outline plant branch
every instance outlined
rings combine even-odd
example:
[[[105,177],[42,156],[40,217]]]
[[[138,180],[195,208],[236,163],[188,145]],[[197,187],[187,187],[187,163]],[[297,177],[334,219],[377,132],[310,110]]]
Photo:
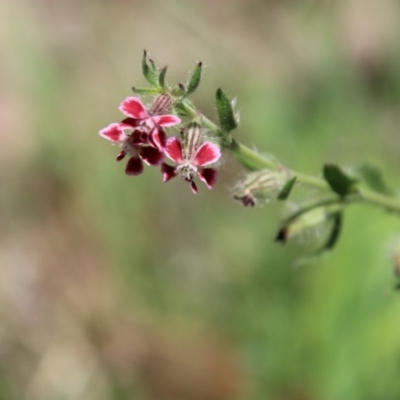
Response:
[[[263,169],[278,170],[283,168],[288,177],[297,177],[297,182],[301,184],[334,193],[325,179],[291,170],[278,164],[274,161],[251,149],[228,135],[229,140],[227,140],[227,134],[223,133],[217,125],[197,110],[191,102],[187,99],[182,99],[181,106],[190,118],[197,119],[218,138],[223,139],[223,146],[232,152],[236,159],[245,167],[251,170],[259,170]],[[355,193],[350,196],[346,196],[347,200],[343,202],[350,203],[361,202],[380,207],[388,211],[393,212],[400,213],[400,199],[395,197],[388,196],[366,188],[361,187],[357,187]]]

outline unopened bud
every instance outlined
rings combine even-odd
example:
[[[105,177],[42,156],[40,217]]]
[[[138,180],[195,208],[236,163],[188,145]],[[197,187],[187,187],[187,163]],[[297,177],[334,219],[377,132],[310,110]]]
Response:
[[[291,238],[299,233],[303,233],[308,230],[322,224],[327,221],[328,217],[325,208],[316,208],[283,225],[279,231],[276,237],[276,241],[282,242],[284,243]]]
[[[333,222],[333,227],[328,240],[323,247],[325,249],[332,248],[336,242],[339,235],[342,222],[342,218],[341,213],[342,205],[338,204],[331,204],[329,205],[318,205],[312,208],[306,207],[299,210],[286,219],[281,226],[276,237],[276,241],[284,243],[288,240],[297,235],[312,232],[328,223]]]
[[[272,170],[264,169],[266,170],[256,171],[248,174],[245,179],[237,184],[234,189],[234,198],[241,201],[246,206],[254,206],[260,200],[264,200],[268,201],[275,198],[282,188],[283,184],[283,177],[278,173]]]

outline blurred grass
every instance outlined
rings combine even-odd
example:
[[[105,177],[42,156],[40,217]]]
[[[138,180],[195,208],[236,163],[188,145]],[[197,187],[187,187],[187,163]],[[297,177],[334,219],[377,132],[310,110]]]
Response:
[[[347,211],[343,235],[335,251],[317,264],[295,269],[295,260],[309,248],[307,241],[283,247],[273,242],[282,208],[275,203],[249,210],[231,201],[229,188],[243,172],[236,163],[228,159],[222,167],[218,186],[210,192],[203,187],[197,197],[179,180],[163,185],[158,171],[148,169],[142,177],[128,179],[114,159],[116,150],[97,137],[98,130],[120,117],[117,106],[132,85],[142,85],[139,67],[142,48],[146,47],[158,63],[170,64],[171,80],[184,80],[198,58],[208,63],[203,83],[194,97],[204,112],[215,116],[214,91],[219,85],[238,100],[242,125],[235,135],[247,144],[270,153],[297,170],[318,174],[324,162],[348,164],[365,160],[381,166],[389,182],[397,188],[400,81],[398,19],[391,17],[398,4],[368,0],[368,7],[355,0],[329,5],[312,2],[232,1],[229,7],[209,2],[40,1],[20,1],[0,3],[2,73],[0,77],[1,164],[0,233],[0,399],[300,399],[399,399],[400,346],[399,301],[392,272],[392,255],[398,245],[398,220],[393,216],[361,205]]]

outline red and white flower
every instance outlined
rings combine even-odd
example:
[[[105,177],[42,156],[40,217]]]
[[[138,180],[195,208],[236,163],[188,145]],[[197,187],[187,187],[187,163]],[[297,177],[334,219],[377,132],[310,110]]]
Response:
[[[154,145],[154,139],[150,133],[140,129],[135,129],[129,136],[124,132],[125,126],[120,123],[113,123],[101,130],[99,134],[106,139],[119,144],[122,150],[118,153],[116,160],[121,161],[127,154],[129,157],[125,170],[127,175],[140,175],[143,171],[143,162],[149,165],[155,166],[161,164],[164,157],[164,153],[159,147]],[[158,129],[158,137],[166,137],[166,134],[160,129]],[[163,132],[161,136],[159,132]]]
[[[181,122],[180,118],[171,114],[164,113],[171,108],[173,101],[171,96],[165,94],[157,97],[148,110],[138,97],[129,97],[122,101],[119,108],[127,117],[119,123],[113,123],[100,131],[99,135],[113,142],[119,143],[122,148],[117,157],[117,161],[121,161],[126,155],[130,155],[125,171],[127,175],[140,175],[143,171],[143,163],[154,166],[162,163],[164,156],[164,150],[167,140],[167,136],[163,128],[175,125]],[[130,134],[126,134],[124,130],[132,130]]]
[[[162,162],[161,168],[163,175],[163,181],[166,182],[179,174],[185,180],[189,182],[193,193],[197,194],[197,187],[194,181],[196,176],[205,183],[210,190],[216,182],[217,176],[217,171],[213,168],[202,168],[218,161],[221,156],[221,151],[217,145],[208,141],[204,141],[202,128],[198,124],[194,124],[186,130],[182,132],[182,141],[175,137],[170,137],[167,141],[165,149],[165,154],[178,165],[174,167]]]
[[[148,111],[139,98],[135,97],[129,97],[122,101],[119,107],[120,111],[125,114],[128,118],[125,118],[121,123],[128,128],[146,127],[151,132],[154,128],[163,127],[168,127],[176,125],[182,122],[180,118],[171,114],[162,114],[172,106],[172,98],[168,95],[159,95],[149,109]]]

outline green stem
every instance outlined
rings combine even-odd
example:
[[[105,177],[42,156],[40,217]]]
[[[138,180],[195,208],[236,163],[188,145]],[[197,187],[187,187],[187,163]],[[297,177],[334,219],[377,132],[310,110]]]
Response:
[[[193,119],[198,120],[202,123],[202,125],[211,131],[218,136],[222,138],[221,133],[218,126],[213,122],[201,113],[197,111],[191,101],[187,99],[183,99],[181,103],[180,104],[183,108],[187,114],[187,115]]]
[[[261,154],[240,143],[233,139],[228,147],[229,149],[242,165],[251,170],[269,169],[276,170],[277,166],[276,162],[268,159]],[[300,183],[324,190],[330,190],[328,183],[324,179],[301,173],[289,169],[285,169],[288,176],[296,176]]]
[[[224,139],[224,147],[230,150],[238,161],[245,167],[251,170],[257,170],[266,169],[277,170],[283,167],[270,159],[242,144],[229,136],[230,140],[226,140],[226,134],[222,133],[217,125],[195,109],[193,105],[188,99],[184,99],[181,104],[189,117],[201,120],[203,125],[218,137]],[[400,199],[388,196],[369,189],[358,187],[356,193],[351,196],[351,200],[346,202],[361,202],[380,207],[388,211],[395,212],[400,214]],[[324,179],[285,168],[285,172],[289,177],[293,176],[297,176],[297,182],[315,188],[332,192],[330,186]]]
[[[276,170],[277,166],[275,163],[253,150],[233,139],[229,147],[229,148],[240,163],[251,170],[268,169]],[[388,211],[400,213],[400,199],[382,194],[366,188],[362,188],[358,187],[356,194],[352,196],[352,202],[358,201],[384,208]],[[287,176],[296,176],[299,183],[319,189],[332,191],[331,190],[327,182],[322,178],[317,177],[297,172],[297,171],[286,169]]]
[[[363,188],[359,188],[358,193],[361,201],[365,202],[370,204],[379,206],[383,208],[387,211],[393,212],[400,213],[400,199],[396,197],[392,197],[385,195],[379,193],[374,191]]]

